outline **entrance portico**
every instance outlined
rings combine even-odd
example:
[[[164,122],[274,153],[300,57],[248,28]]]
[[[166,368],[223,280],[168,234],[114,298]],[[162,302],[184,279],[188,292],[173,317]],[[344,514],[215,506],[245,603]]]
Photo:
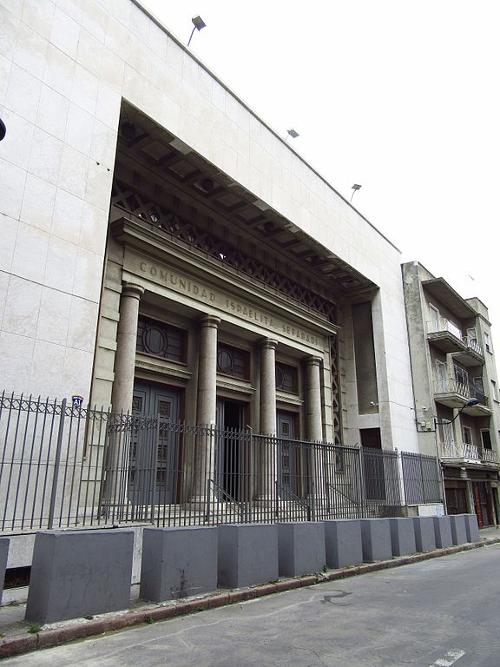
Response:
[[[168,391],[178,388],[176,413],[201,427],[240,430],[247,428],[254,432],[273,437],[277,435],[277,410],[295,417],[287,437],[301,437],[321,441],[323,436],[322,412],[326,411],[321,396],[321,376],[330,338],[336,329],[329,324],[306,328],[292,319],[291,313],[266,303],[266,312],[256,299],[242,304],[232,292],[223,296],[220,284],[211,276],[202,282],[196,273],[179,272],[158,262],[153,263],[127,244],[129,236],[134,240],[141,231],[141,224],[121,219],[113,228],[125,244],[122,291],[116,353],[114,393],[123,412],[130,412],[137,408],[131,397],[152,384]],[[234,443],[228,440],[220,455],[223,460],[216,462],[213,438],[206,434],[197,439],[193,470],[191,503],[205,503],[210,496],[210,484],[217,478],[216,465],[223,483],[224,492],[229,498],[242,494],[230,477],[237,474],[241,458]],[[284,463],[267,455],[256,458],[256,485],[253,496],[263,499],[271,497]],[[179,304],[179,293],[158,283],[166,277],[171,284],[184,292]],[[211,312],[200,313],[201,299]],[[156,412],[154,403],[145,401],[143,405]],[[182,454],[178,452],[168,460],[182,460]]]
[[[320,451],[295,461],[291,440],[341,442],[340,388],[338,343],[337,299],[354,288],[358,296],[373,286],[293,226],[220,172],[206,173],[210,166],[180,142],[124,106],[124,124],[135,125],[120,134],[115,171],[96,374],[101,387],[110,378],[113,411],[131,412],[134,390],[176,392],[178,420],[198,428],[196,439],[176,438],[176,452],[166,457],[178,466],[179,489],[169,492],[172,502],[198,504],[200,508],[215,496],[233,500],[245,497],[267,501],[279,494],[320,493],[309,484],[291,483],[293,477],[314,471],[316,485],[323,487]],[[244,452],[243,432],[262,438],[262,447]],[[233,480],[243,466],[252,473],[245,490]],[[114,357],[113,375],[100,372],[102,358]],[[228,431],[239,431],[238,443]],[[117,328],[113,338],[113,309]]]

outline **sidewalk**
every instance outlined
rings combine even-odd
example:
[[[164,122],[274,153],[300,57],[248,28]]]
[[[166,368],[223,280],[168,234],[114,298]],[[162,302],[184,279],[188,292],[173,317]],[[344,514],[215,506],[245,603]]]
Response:
[[[230,590],[220,590],[207,595],[160,603],[146,603],[138,599],[139,588],[137,584],[131,588],[131,604],[129,609],[120,611],[46,625],[42,628],[26,623],[24,619],[26,602],[13,602],[0,608],[0,659],[29,652],[38,649],[58,645],[75,640],[145,623],[170,619],[178,616],[223,606],[267,595],[371,572],[419,562],[425,560],[479,548],[500,542],[500,531],[494,528],[481,530],[481,541],[419,554],[334,570],[292,579],[281,579],[276,582],[245,588]],[[22,599],[27,597],[27,588],[4,591],[4,603],[13,598]]]

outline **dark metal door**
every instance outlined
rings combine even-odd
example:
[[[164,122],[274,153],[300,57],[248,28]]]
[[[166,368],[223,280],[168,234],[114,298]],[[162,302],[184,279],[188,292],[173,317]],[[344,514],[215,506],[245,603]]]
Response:
[[[283,411],[277,411],[278,463],[278,491],[280,496],[285,497],[291,494],[298,495],[297,464],[297,452],[293,442],[295,438],[295,425],[296,417],[294,413]]]
[[[169,504],[176,501],[177,491],[176,486],[179,452],[177,431],[169,425],[179,421],[179,394],[174,390],[141,383],[135,385],[132,414],[138,418],[132,432],[130,455],[130,468],[128,492],[130,502],[137,505],[160,504]]]
[[[216,481],[217,491],[221,500],[236,501],[241,499],[242,491],[242,469],[244,454],[241,450],[244,444],[241,436],[244,426],[245,404],[236,401],[220,399],[217,402],[217,413],[216,417],[217,425],[216,467]]]

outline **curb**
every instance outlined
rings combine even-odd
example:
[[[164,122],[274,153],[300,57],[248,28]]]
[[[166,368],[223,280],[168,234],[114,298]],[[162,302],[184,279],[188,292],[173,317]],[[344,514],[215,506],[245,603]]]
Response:
[[[478,542],[434,550],[429,552],[394,558],[390,560],[374,562],[327,572],[290,579],[282,579],[276,582],[230,591],[218,592],[204,598],[178,602],[171,606],[128,611],[115,617],[95,619],[67,627],[43,630],[35,634],[23,634],[2,640],[0,644],[0,659],[23,654],[39,649],[53,647],[80,639],[147,623],[166,620],[179,616],[216,608],[286,591],[401,566],[471,550],[500,543],[500,536]]]

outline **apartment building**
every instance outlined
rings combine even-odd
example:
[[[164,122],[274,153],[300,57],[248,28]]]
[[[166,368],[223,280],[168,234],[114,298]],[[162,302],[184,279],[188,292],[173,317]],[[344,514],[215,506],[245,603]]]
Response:
[[[476,512],[480,526],[498,524],[498,479],[500,467],[500,409],[497,374],[487,307],[477,298],[463,299],[444,278],[434,276],[418,262],[404,263],[402,268],[415,404],[415,418],[420,452],[439,456],[442,465],[448,513]]]

